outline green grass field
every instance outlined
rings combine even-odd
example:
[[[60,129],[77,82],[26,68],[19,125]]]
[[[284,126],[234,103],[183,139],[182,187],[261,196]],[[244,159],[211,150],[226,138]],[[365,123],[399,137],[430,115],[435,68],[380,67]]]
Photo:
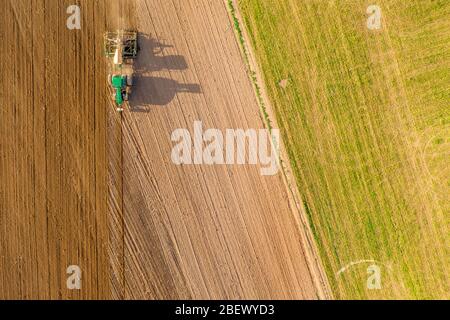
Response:
[[[375,1],[277,0],[239,0],[238,4],[264,79],[266,88],[276,115],[326,272],[336,298],[427,298],[450,298],[450,238],[449,218],[450,208],[450,0],[379,0]],[[355,264],[338,275],[338,269],[361,260],[376,260],[381,270],[381,290],[369,290],[366,284],[368,263]],[[366,9],[371,4],[380,5],[382,12],[382,30],[368,30]],[[284,89],[278,84],[282,80],[288,80]]]

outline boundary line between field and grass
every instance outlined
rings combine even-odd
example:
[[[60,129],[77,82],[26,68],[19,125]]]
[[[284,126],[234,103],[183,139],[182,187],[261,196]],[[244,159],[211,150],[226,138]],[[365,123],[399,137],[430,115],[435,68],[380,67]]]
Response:
[[[289,199],[297,210],[298,214],[295,219],[303,231],[301,235],[304,241],[303,245],[309,270],[312,276],[318,291],[318,299],[333,299],[332,291],[322,263],[320,254],[316,244],[306,209],[301,196],[292,170],[290,161],[284,144],[281,138],[279,149],[280,149],[279,164],[282,172],[283,179],[289,191]],[[264,81],[257,62],[253,49],[249,43],[251,43],[246,28],[239,10],[237,0],[224,0],[233,26],[235,35],[238,41],[248,74],[255,92],[256,98],[262,114],[264,123],[271,133],[274,126],[278,127],[276,118],[264,85]]]

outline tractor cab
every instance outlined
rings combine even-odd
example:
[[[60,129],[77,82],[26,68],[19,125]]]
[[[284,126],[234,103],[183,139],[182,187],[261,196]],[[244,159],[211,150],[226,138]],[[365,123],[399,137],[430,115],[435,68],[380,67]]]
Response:
[[[113,75],[111,79],[111,86],[114,88],[115,92],[115,101],[118,107],[122,106],[123,102],[128,100],[128,93],[126,92],[127,82],[127,77],[119,74],[117,75]]]

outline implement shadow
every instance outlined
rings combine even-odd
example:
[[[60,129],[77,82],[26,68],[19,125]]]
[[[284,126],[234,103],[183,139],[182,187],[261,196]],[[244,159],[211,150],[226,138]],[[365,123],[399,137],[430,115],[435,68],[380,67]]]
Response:
[[[164,55],[164,49],[174,47],[162,43],[145,34],[139,34],[139,44],[140,50],[134,65],[134,77],[133,92],[130,98],[129,104],[132,112],[149,112],[152,106],[166,106],[173,100],[178,93],[201,93],[200,85],[196,84],[182,84],[172,79],[151,76],[151,72],[155,72],[163,70],[182,71],[188,69],[186,61],[184,57],[180,55]]]

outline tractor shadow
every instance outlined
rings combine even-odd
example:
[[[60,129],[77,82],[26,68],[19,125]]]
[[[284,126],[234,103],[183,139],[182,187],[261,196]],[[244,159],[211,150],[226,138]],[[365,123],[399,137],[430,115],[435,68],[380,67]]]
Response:
[[[182,71],[188,69],[187,63],[184,57],[180,55],[164,55],[164,49],[169,48],[173,48],[173,46],[162,43],[145,34],[139,34],[139,46],[140,50],[134,64],[134,76],[133,91],[130,98],[129,104],[132,112],[150,112],[152,106],[166,106],[175,98],[178,93],[201,93],[200,85],[196,84],[183,84],[171,79],[151,75],[154,72],[167,70],[174,71]]]

